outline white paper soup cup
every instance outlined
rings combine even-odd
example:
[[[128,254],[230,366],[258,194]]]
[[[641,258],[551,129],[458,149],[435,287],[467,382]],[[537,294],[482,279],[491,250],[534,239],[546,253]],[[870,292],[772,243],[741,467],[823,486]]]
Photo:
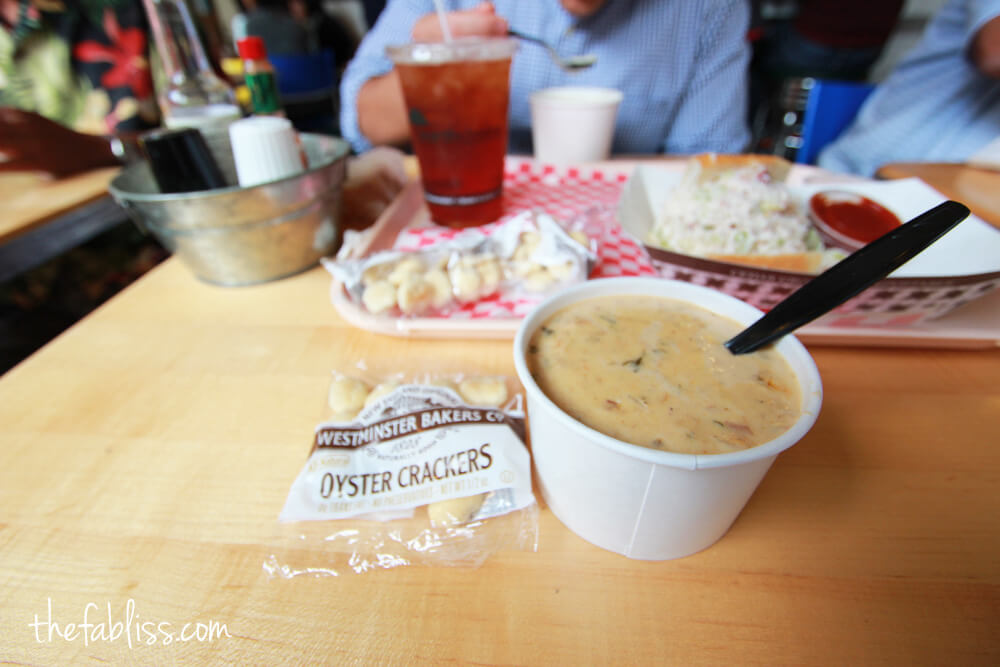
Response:
[[[534,156],[539,161],[562,165],[575,164],[605,160],[610,156],[618,109],[623,97],[622,91],[608,88],[577,86],[542,89],[531,94],[530,102]]]
[[[823,399],[820,375],[810,355],[797,339],[786,335],[775,346],[794,371],[802,391],[801,418],[780,437],[758,446],[738,452],[710,455],[693,455],[662,451],[634,445],[602,434],[567,415],[541,391],[529,372],[525,353],[535,330],[557,311],[573,303],[598,296],[651,295],[686,301],[746,325],[763,314],[757,309],[724,293],[688,283],[652,278],[611,278],[589,281],[555,294],[540,304],[522,321],[514,341],[514,365],[526,392],[531,448],[541,492],[552,512],[577,535],[598,546],[635,559],[663,560],[685,556],[709,547],[728,530],[779,453],[797,443],[815,423]]]

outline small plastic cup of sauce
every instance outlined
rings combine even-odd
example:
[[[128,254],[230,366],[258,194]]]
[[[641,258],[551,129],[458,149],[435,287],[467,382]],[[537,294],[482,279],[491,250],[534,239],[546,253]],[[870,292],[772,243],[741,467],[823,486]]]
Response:
[[[894,213],[875,201],[856,193],[845,191],[823,191],[813,195],[809,202],[809,217],[826,244],[852,252],[901,225],[901,221]]]

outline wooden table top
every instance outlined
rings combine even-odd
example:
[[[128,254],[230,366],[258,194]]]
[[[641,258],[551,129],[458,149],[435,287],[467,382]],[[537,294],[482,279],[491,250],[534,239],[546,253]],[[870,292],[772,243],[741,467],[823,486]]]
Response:
[[[329,275],[320,268],[277,282],[248,288],[219,288],[200,283],[175,259],[168,260],[0,379],[0,662],[55,665],[91,662],[181,664],[858,664],[996,665],[1000,660],[1000,492],[1000,350],[811,348],[826,389],[823,410],[812,432],[778,459],[727,535],[702,553],[666,563],[633,561],[588,545],[542,507],[537,551],[501,551],[477,569],[408,567],[331,577],[269,578],[262,564],[288,545],[278,539],[276,517],[310,449],[313,427],[323,416],[330,370],[353,368],[360,359],[385,370],[514,374],[509,341],[410,341],[371,334],[346,325],[329,304]],[[85,615],[108,632],[85,642],[80,634]],[[204,635],[212,622],[227,630],[210,642]],[[143,622],[162,633],[138,635]]]
[[[0,244],[30,231],[63,213],[107,195],[109,183],[119,171],[119,167],[110,167],[86,172],[62,179],[50,179],[41,174],[24,172],[0,172]]]

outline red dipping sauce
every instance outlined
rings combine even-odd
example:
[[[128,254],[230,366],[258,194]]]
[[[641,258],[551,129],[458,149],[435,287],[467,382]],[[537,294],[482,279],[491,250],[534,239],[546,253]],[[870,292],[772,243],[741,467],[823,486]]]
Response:
[[[883,206],[861,195],[844,191],[828,191],[814,194],[810,200],[810,211],[815,226],[827,242],[851,250],[857,249],[901,225],[899,218]]]
[[[814,225],[827,244],[854,251],[898,227],[902,224],[896,214],[880,204],[856,193],[839,190],[831,190],[826,192],[816,192],[809,201],[809,213]]]

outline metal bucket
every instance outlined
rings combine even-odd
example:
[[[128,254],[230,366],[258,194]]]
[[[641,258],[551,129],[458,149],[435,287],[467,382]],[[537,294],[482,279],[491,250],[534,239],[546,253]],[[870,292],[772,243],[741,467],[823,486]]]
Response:
[[[228,286],[255,284],[288,276],[312,267],[320,258],[335,253],[341,238],[340,209],[349,145],[341,139],[323,135],[300,134],[310,164],[306,171],[287,178],[246,188],[234,187],[197,192],[160,194],[148,163],[138,163],[125,168],[109,185],[111,194],[137,224],[153,234],[203,281]]]

